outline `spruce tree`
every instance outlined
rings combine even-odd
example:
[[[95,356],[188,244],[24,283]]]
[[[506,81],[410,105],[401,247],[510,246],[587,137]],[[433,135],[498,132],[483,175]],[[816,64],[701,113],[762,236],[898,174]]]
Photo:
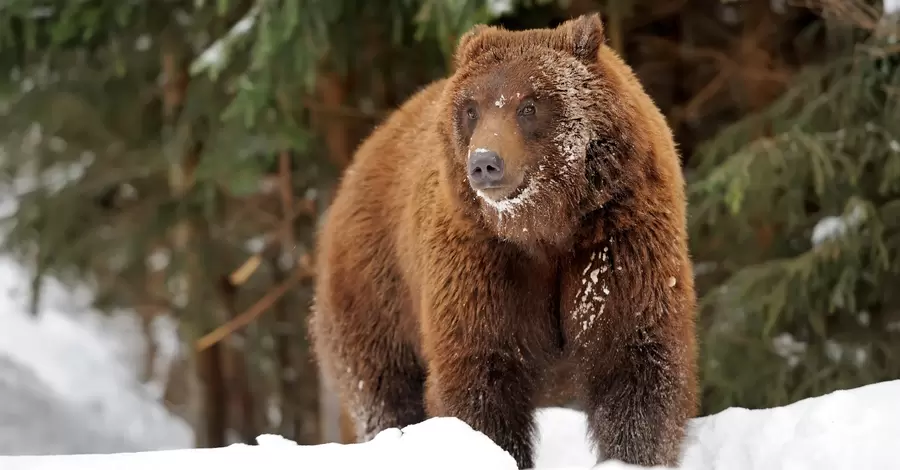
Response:
[[[475,23],[490,22],[516,28],[554,26],[570,15],[599,10],[604,15],[609,41],[637,71],[680,135],[690,182],[692,241],[701,305],[705,413],[729,406],[771,406],[842,387],[900,377],[898,298],[889,288],[897,283],[899,149],[896,17],[876,30],[877,16],[858,2],[818,1],[843,8],[822,32],[793,30],[806,19],[771,12],[779,2],[672,2],[668,0],[390,0],[383,2],[288,0],[167,0],[140,2],[9,0],[0,3],[0,70],[12,72],[0,76],[0,189],[18,196],[6,205],[3,248],[34,268],[35,302],[44,276],[96,284],[98,306],[134,308],[146,317],[175,316],[189,351],[202,336],[225,324],[236,325],[178,367],[188,372],[171,378],[167,402],[197,403],[177,395],[178,383],[200,376],[206,408],[193,417],[199,445],[223,443],[228,428],[248,442],[260,432],[277,432],[306,443],[335,438],[333,429],[317,432],[317,379],[307,351],[304,320],[310,299],[308,272],[316,221],[328,207],[331,188],[359,142],[388,112],[424,84],[447,73],[456,37]],[[825,54],[792,81],[790,89],[773,106],[717,133],[722,125],[767,101],[783,71],[767,70],[744,102],[724,90],[743,87],[742,67],[811,37]],[[777,39],[732,60],[732,47],[759,24],[776,24]],[[695,141],[719,133],[694,152]],[[719,81],[724,65],[738,70]],[[857,19],[853,28],[836,20]]]
[[[728,406],[765,407],[786,404],[806,397],[900,377],[900,300],[893,286],[900,285],[900,59],[897,16],[878,19],[877,11],[861,3],[844,2],[837,11],[827,8],[821,26],[827,50],[822,63],[806,67],[791,84],[790,89],[771,106],[734,124],[703,145],[694,158],[698,166],[690,185],[692,238],[699,285],[708,290],[701,303],[705,412],[714,412]]]
[[[385,2],[289,0],[177,0],[133,2],[11,0],[0,4],[0,69],[13,71],[0,79],[0,181],[3,191],[17,195],[5,218],[3,248],[34,269],[33,300],[37,305],[45,275],[72,282],[90,281],[96,286],[98,307],[137,308],[150,331],[152,319],[163,314],[176,317],[187,351],[193,351],[198,340],[223,325],[235,325],[188,355],[183,378],[189,384],[198,376],[204,387],[189,386],[181,398],[169,389],[167,401],[190,405],[184,414],[195,423],[199,445],[222,445],[235,439],[224,432],[234,428],[245,441],[262,432],[276,432],[304,443],[318,442],[317,379],[306,344],[305,317],[309,306],[312,242],[317,219],[328,205],[328,191],[361,137],[392,107],[426,81],[443,74],[457,36],[473,24],[493,17],[485,1],[448,2],[392,0]],[[279,413],[269,412],[273,400]]]

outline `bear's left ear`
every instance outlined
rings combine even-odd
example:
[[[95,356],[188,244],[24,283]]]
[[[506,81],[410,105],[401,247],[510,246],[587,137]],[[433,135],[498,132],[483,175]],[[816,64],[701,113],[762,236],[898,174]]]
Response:
[[[455,68],[458,69],[467,62],[478,56],[486,50],[486,33],[496,28],[483,24],[477,24],[461,35],[458,41],[454,56],[454,60]]]
[[[566,36],[566,47],[576,58],[586,63],[594,63],[597,59],[597,54],[600,48],[605,41],[605,37],[604,26],[598,13],[591,13],[569,20],[562,24],[560,28]]]

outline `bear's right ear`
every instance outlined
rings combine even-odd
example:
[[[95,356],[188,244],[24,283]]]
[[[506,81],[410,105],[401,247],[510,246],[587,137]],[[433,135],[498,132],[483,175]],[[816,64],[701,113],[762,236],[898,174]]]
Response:
[[[463,65],[478,56],[486,50],[487,43],[485,33],[496,28],[483,24],[477,24],[471,28],[461,36],[458,42],[454,56],[454,60],[455,68],[458,69]]]
[[[606,40],[604,26],[598,13],[592,13],[583,15],[565,22],[560,26],[566,37],[566,48],[579,60],[586,63],[591,63],[596,62],[599,49]]]

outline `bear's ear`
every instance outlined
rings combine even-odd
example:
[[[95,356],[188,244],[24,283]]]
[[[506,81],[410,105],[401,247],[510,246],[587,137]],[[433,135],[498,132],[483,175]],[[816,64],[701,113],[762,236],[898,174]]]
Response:
[[[599,13],[591,13],[574,18],[560,25],[560,29],[566,37],[566,49],[578,59],[586,63],[594,63],[597,59],[597,54],[600,48],[606,39],[603,25]]]
[[[486,33],[496,28],[482,24],[477,24],[462,35],[458,41],[454,57],[454,62],[456,69],[479,55],[486,50]]]

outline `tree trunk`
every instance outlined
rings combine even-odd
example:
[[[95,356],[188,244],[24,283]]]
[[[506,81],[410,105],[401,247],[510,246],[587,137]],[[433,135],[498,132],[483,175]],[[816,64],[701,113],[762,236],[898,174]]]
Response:
[[[225,405],[229,411],[230,422],[226,425],[235,431],[240,441],[246,444],[254,444],[259,428],[256,421],[254,401],[255,396],[244,350],[247,341],[233,342],[227,342],[223,341],[218,343],[222,346],[223,353],[220,357],[223,362],[224,375],[223,380],[227,385],[228,396]],[[240,315],[235,302],[236,286],[232,285],[227,276],[223,276],[220,285],[220,300],[223,305],[230,321]],[[246,340],[246,332],[235,332],[241,339]]]
[[[204,351],[199,353],[204,383],[204,396],[206,410],[205,429],[206,439],[203,447],[224,447],[229,444],[226,433],[228,426],[227,401],[227,391],[224,386],[224,380],[222,366],[222,343],[216,343]]]
[[[180,123],[181,112],[185,104],[189,78],[188,72],[189,58],[184,42],[170,29],[163,32],[161,51],[163,122],[163,146],[169,165],[169,190],[176,199],[183,199],[193,186],[196,169],[199,161],[202,144],[196,141],[189,123]],[[197,445],[201,447],[222,446],[226,441],[227,410],[223,405],[226,391],[222,376],[220,348],[217,347],[197,356],[193,348],[187,348],[189,354],[196,356],[188,360],[201,378],[202,388],[197,394],[202,398],[194,424]],[[184,294],[184,304],[175,306],[195,313],[202,308],[202,302],[197,298],[201,279],[197,261],[193,255],[191,245],[194,229],[190,217],[182,214],[171,231],[172,244],[174,255],[183,261],[181,271],[177,275],[180,279],[179,288],[181,292],[172,294],[177,298],[180,294]],[[192,343],[188,337],[187,344]]]

